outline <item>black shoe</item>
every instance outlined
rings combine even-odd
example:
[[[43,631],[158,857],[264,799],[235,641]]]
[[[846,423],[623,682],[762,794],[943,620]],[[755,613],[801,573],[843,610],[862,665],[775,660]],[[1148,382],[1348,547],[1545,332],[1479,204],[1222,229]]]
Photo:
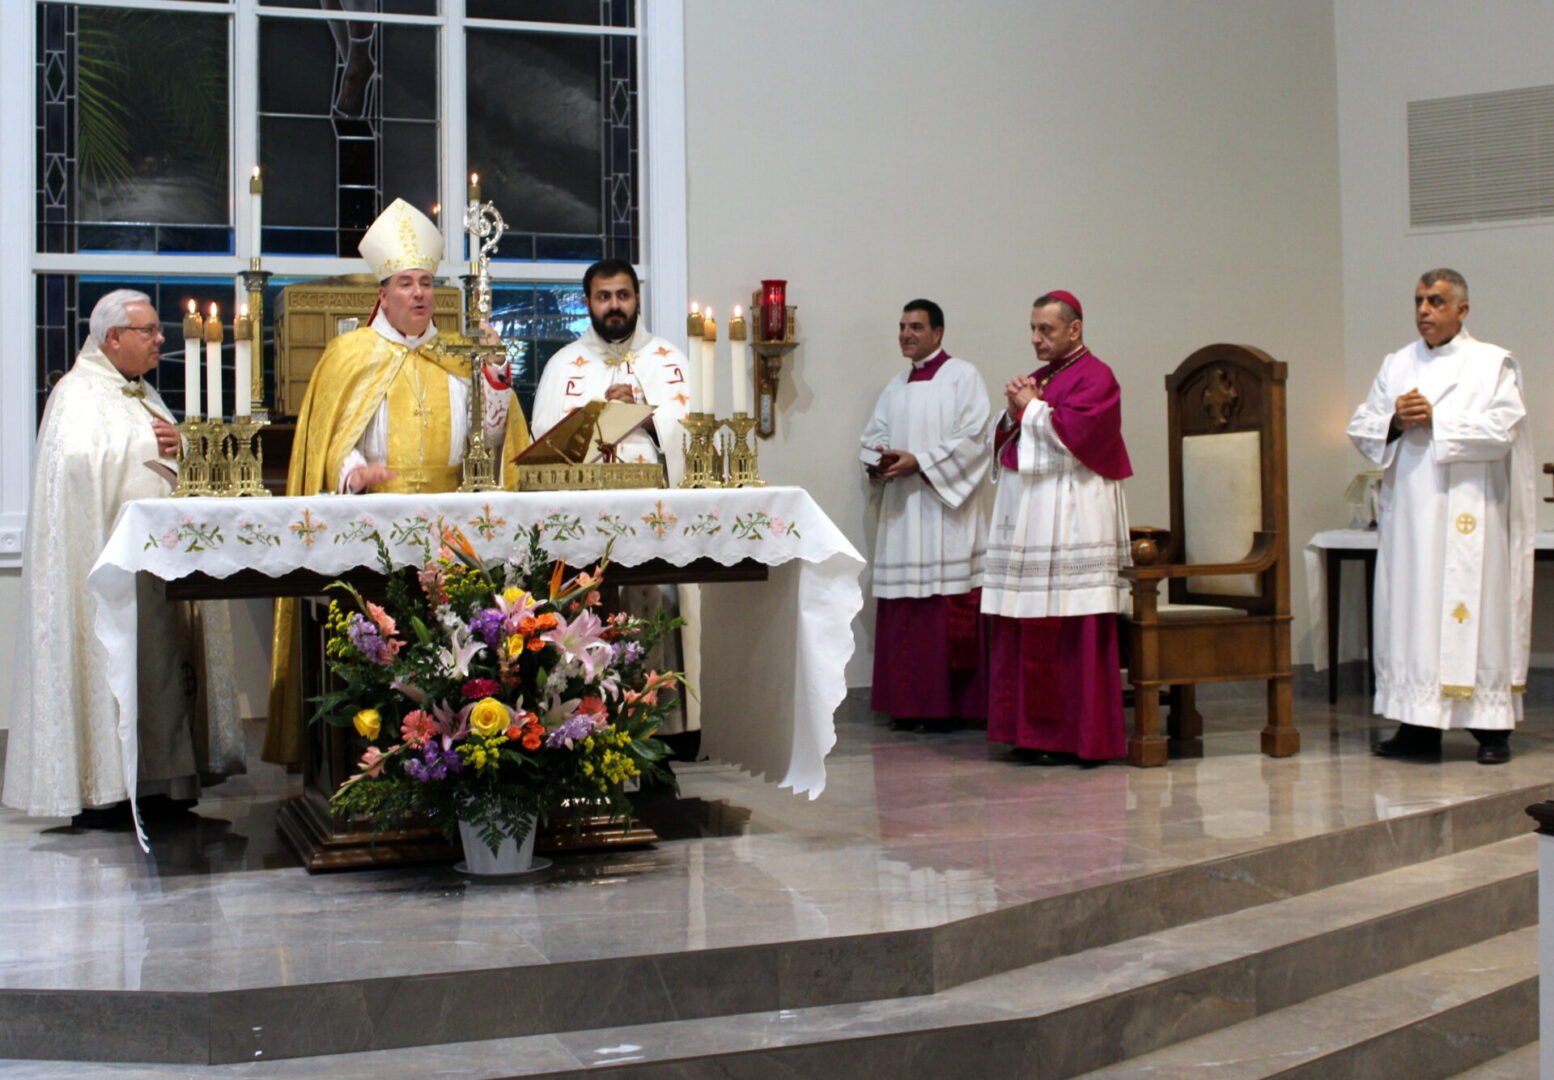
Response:
[[[1012,759],[1036,765],[1049,767],[1074,764],[1078,762],[1077,756],[1072,754],[1020,747],[1015,747],[1011,753]]]
[[[1481,742],[1476,757],[1477,762],[1482,765],[1493,765],[1509,763],[1511,756],[1508,738],[1500,740]]]
[[[128,827],[132,821],[129,802],[126,800],[106,807],[86,808],[72,817],[71,827],[77,829],[108,830]]]
[[[1441,734],[1439,730],[1404,723],[1400,725],[1398,731],[1392,738],[1374,743],[1372,747],[1373,753],[1382,757],[1424,759],[1439,759],[1441,752]]]
[[[920,719],[915,722],[915,731],[919,733],[948,733],[954,730],[956,726],[955,721],[950,719]]]

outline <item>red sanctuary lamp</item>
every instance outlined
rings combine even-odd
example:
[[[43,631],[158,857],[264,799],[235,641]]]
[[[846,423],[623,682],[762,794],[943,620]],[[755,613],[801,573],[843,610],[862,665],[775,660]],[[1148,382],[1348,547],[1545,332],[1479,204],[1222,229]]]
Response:
[[[769,342],[780,342],[786,340],[787,332],[786,280],[762,280],[760,298],[761,328],[762,339]]]

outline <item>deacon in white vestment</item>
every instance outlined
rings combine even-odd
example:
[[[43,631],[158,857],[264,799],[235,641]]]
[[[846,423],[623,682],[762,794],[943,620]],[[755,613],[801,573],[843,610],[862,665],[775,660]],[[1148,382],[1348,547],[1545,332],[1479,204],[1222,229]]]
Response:
[[[1380,756],[1438,756],[1444,729],[1469,728],[1479,741],[1478,761],[1492,765],[1510,760],[1509,733],[1521,717],[1529,656],[1535,501],[1531,441],[1518,364],[1505,350],[1473,339],[1462,324],[1469,310],[1467,284],[1455,270],[1437,269],[1422,275],[1415,292],[1416,323],[1422,339],[1386,357],[1365,402],[1354,414],[1347,432],[1362,454],[1384,468],[1374,600],[1376,712],[1401,723],[1398,733],[1372,747]]]
[[[876,609],[872,709],[890,715],[893,727],[915,726],[921,730],[948,729],[957,721],[985,716],[985,693],[981,678],[979,591],[985,535],[985,514],[980,495],[992,460],[988,436],[991,399],[977,368],[943,350],[944,318],[939,304],[920,298],[905,305],[898,328],[898,343],[910,366],[888,381],[861,436],[861,456],[881,501],[871,580]]]
[[[621,259],[605,259],[587,268],[582,282],[592,324],[588,332],[550,358],[538,384],[530,421],[537,439],[578,408],[593,400],[615,400],[655,406],[649,423],[620,442],[615,451],[620,462],[663,462],[671,487],[683,478],[683,421],[691,408],[690,366],[684,354],[670,342],[649,332],[640,320],[640,283],[633,265]],[[699,686],[700,662],[699,585],[681,585],[671,599],[659,585],[621,589],[621,606],[643,617],[673,600],[686,623],[678,635],[681,647],[679,665],[691,687]],[[694,696],[683,699],[684,716],[668,716],[661,733],[672,736],[700,729],[699,706]],[[694,755],[693,739],[674,745],[677,755]]]
[[[77,825],[108,825],[124,819],[116,806],[129,798],[118,707],[105,675],[110,660],[95,632],[95,606],[85,581],[114,524],[119,507],[132,499],[169,496],[176,467],[178,434],[162,397],[142,377],[158,364],[162,326],[146,294],[118,289],[99,300],[90,318],[90,339],[48,397],[36,445],[22,582],[2,801],[35,817],[77,816]],[[245,771],[242,735],[238,723],[229,615],[226,603],[169,603],[144,582],[138,587],[138,755],[136,795],[194,800],[205,780]]]

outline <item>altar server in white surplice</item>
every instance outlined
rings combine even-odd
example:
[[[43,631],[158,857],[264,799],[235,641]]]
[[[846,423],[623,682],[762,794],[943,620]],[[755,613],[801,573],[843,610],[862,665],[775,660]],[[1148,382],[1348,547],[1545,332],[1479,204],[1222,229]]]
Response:
[[[683,429],[680,422],[690,411],[689,365],[684,354],[669,341],[651,333],[640,321],[640,282],[630,262],[608,259],[593,264],[584,272],[583,285],[592,324],[588,332],[550,357],[538,385],[530,421],[536,440],[580,406],[595,400],[616,400],[656,406],[649,424],[618,443],[617,460],[624,462],[663,462],[671,487],[683,478]],[[676,604],[686,623],[677,636],[682,650],[678,662],[692,688],[699,686],[700,648],[699,585],[629,587],[621,590],[622,607],[644,617],[667,604]],[[684,700],[683,716],[670,714],[660,732],[675,737],[700,728],[699,705],[693,696]],[[694,756],[697,737],[670,742],[678,756]],[[674,665],[674,659],[664,655],[654,660]]]
[[[987,387],[975,366],[943,350],[944,318],[939,304],[918,298],[904,306],[897,341],[910,366],[887,383],[862,434],[862,458],[882,500],[872,573],[876,618],[872,708],[890,715],[893,727],[949,728],[958,720],[983,718],[985,711],[980,644],[980,586],[986,519],[980,495],[992,461],[987,432],[991,410]]]
[[[90,316],[91,338],[48,397],[36,446],[17,632],[3,802],[34,817],[76,816],[79,825],[106,825],[129,820],[117,703],[107,681],[108,657],[94,630],[95,605],[85,581],[125,501],[170,494],[179,436],[168,408],[143,376],[158,364],[162,327],[146,294],[119,289],[101,298]],[[229,616],[225,603],[170,604],[143,581],[138,590],[139,755],[137,795],[194,800],[204,778],[244,772],[242,738],[237,719]]]
[[[1443,730],[1466,727],[1478,738],[1478,762],[1497,765],[1510,759],[1509,734],[1521,717],[1529,656],[1535,501],[1531,439],[1518,364],[1504,349],[1473,339],[1462,324],[1469,310],[1467,284],[1458,272],[1441,268],[1423,274],[1414,293],[1415,317],[1421,340],[1388,356],[1347,431],[1358,450],[1385,469],[1379,519],[1379,551],[1375,582],[1376,712],[1402,724],[1395,735],[1373,746],[1382,757],[1438,757]]]

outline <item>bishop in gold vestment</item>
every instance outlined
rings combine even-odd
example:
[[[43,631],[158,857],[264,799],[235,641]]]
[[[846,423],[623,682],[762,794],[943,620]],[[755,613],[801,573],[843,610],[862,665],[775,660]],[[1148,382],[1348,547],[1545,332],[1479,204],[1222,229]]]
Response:
[[[468,421],[470,360],[443,354],[433,347],[439,333],[432,320],[434,297],[433,273],[442,257],[442,238],[431,221],[401,200],[395,200],[364,237],[360,249],[380,280],[379,307],[369,326],[339,336],[330,343],[313,374],[301,405],[288,475],[287,494],[383,492],[434,493],[458,489]],[[263,755],[267,761],[290,764],[301,761],[304,718],[300,713],[300,648],[296,631],[297,601],[277,600],[268,725]],[[513,392],[488,369],[484,429],[506,487],[513,488],[516,474],[509,464],[532,440]]]

